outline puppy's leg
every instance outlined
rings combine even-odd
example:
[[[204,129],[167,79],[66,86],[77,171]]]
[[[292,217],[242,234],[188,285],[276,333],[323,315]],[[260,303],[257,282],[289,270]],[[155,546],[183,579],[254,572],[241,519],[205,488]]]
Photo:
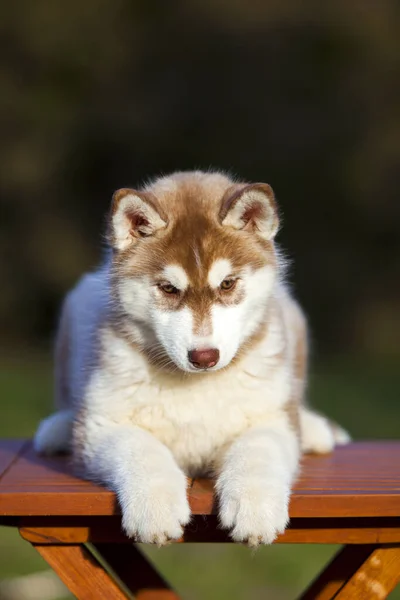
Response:
[[[190,510],[186,495],[187,479],[176,463],[170,450],[149,433],[137,427],[113,424],[100,416],[87,418],[83,431],[79,429],[83,425],[78,422],[75,432],[75,440],[77,449],[81,445],[79,460],[83,465],[85,475],[103,482],[116,492],[122,511],[122,525],[128,536],[134,537],[137,541],[162,545],[171,540],[180,538],[183,532],[183,527],[190,520]]]
[[[247,543],[251,546],[271,543],[279,533],[283,532],[288,522],[288,505],[291,486],[297,470],[299,455],[299,446],[297,438],[293,432],[287,419],[283,416],[279,416],[270,424],[251,429],[233,442],[221,458],[216,487],[220,502],[220,519],[223,526],[232,530],[231,535],[234,541]]]
[[[69,388],[70,390],[69,374],[70,332],[70,298],[68,295],[62,307],[61,315],[55,345],[55,404],[60,410],[42,421],[39,426],[34,438],[34,447],[37,452],[43,454],[53,454],[70,451],[71,447],[74,413],[71,407]]]
[[[72,339],[72,316],[73,310],[72,293],[65,298],[62,308],[57,332],[55,340],[54,353],[54,383],[55,405],[57,409],[62,410],[70,407],[70,371],[69,367]]]
[[[350,442],[350,436],[346,431],[323,416],[309,409],[305,404],[305,391],[307,375],[307,358],[308,354],[307,333],[307,325],[306,320],[299,306],[292,301],[289,307],[290,326],[293,337],[294,353],[294,382],[292,394],[294,401],[294,405],[299,407],[299,419],[301,443],[302,451],[308,453],[326,453],[332,451],[335,445],[344,444]]]
[[[50,455],[62,452],[69,452],[71,448],[72,433],[74,414],[72,410],[63,410],[53,414],[41,422],[34,437],[34,448],[38,453]]]
[[[306,453],[326,453],[332,451],[335,445],[342,445],[348,443],[351,439],[348,433],[343,429],[323,416],[303,406],[300,409],[300,425],[301,433],[302,451]]]
[[[352,438],[351,437],[349,433],[343,428],[336,423],[332,421],[330,421],[331,426],[333,430],[334,439],[335,441],[335,445],[344,445],[350,442]]]

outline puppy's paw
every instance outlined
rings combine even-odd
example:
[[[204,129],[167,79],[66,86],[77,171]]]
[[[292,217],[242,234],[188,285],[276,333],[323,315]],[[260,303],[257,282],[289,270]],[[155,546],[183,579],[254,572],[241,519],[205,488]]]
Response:
[[[344,429],[335,423],[331,422],[331,425],[333,432],[335,443],[335,445],[345,445],[351,442],[351,437],[349,433]]]
[[[231,530],[231,537],[236,542],[244,542],[253,547],[263,544],[269,544],[273,542],[279,533],[283,533],[289,521],[288,508],[289,491],[282,486],[264,481],[247,483],[244,481],[224,486],[220,491],[220,520],[223,527]]]
[[[35,435],[33,443],[35,451],[40,454],[50,455],[70,451],[72,437],[73,419],[73,411],[65,410],[53,414],[41,422]]]
[[[302,408],[300,412],[301,441],[302,451],[305,453],[315,453],[322,454],[331,452],[335,445],[335,441],[334,432],[328,420],[324,417],[307,409]]]
[[[186,494],[186,477],[180,472],[166,473],[161,481],[158,475],[152,479],[152,473],[148,474],[148,482],[143,490],[139,485],[132,484],[130,496],[125,498],[126,494],[119,494],[122,507],[122,526],[128,536],[139,542],[150,543],[162,546],[173,540],[179,539],[183,533],[183,527],[190,521],[190,510]]]
[[[301,438],[302,452],[307,453],[316,453],[321,454],[331,452],[336,445],[345,445],[351,441],[351,437],[345,430],[335,423],[329,420],[323,416],[303,407],[300,410],[300,416]]]

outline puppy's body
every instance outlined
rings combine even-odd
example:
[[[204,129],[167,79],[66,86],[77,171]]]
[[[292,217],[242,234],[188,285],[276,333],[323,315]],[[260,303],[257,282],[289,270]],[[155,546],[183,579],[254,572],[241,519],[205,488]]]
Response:
[[[64,302],[56,350],[56,393],[59,412],[42,423],[36,437],[36,448],[43,453],[71,448],[84,475],[106,483],[119,494],[125,531],[141,541],[160,543],[179,537],[190,516],[186,496],[186,475],[216,474],[222,525],[232,529],[233,539],[254,544],[271,542],[287,523],[290,488],[296,473],[301,450],[325,452],[348,437],[342,430],[334,430],[325,419],[306,409],[303,403],[307,348],[305,317],[282,283],[282,265],[273,241],[278,224],[272,190],[263,184],[236,184],[223,175],[197,172],[162,178],[140,192],[122,190],[115,195],[110,232],[113,252],[98,271],[85,276]]]

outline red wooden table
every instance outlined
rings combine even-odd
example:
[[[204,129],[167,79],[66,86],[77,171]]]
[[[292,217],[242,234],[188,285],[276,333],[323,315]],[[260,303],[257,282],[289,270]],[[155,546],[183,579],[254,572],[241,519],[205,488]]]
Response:
[[[35,547],[78,599],[91,600],[130,598],[130,593],[141,600],[176,600],[178,596],[156,571],[136,546],[121,533],[119,508],[114,494],[101,486],[74,477],[70,470],[68,457],[42,458],[35,454],[29,441],[0,441],[0,524],[18,527],[22,537]],[[384,599],[400,579],[400,442],[358,442],[337,449],[330,455],[304,457],[301,474],[294,489],[290,506],[291,525],[276,543],[315,543],[344,544],[343,548],[319,577],[302,596],[303,600]],[[227,534],[218,528],[212,480],[190,480],[189,498],[194,518],[183,534],[182,542],[230,542]]]

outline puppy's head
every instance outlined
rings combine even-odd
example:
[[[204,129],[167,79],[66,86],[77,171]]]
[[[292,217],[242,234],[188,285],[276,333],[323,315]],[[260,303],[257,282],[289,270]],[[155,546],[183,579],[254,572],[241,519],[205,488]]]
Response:
[[[195,373],[225,368],[237,353],[240,347],[260,329],[277,274],[278,264],[273,240],[278,228],[278,217],[273,192],[267,184],[259,183],[253,184],[235,183],[222,174],[196,172],[176,174],[157,180],[142,190],[122,189],[114,194],[110,220],[110,242],[113,248],[113,289],[121,317],[134,323],[140,334],[142,346],[158,364],[170,363],[184,371]]]

